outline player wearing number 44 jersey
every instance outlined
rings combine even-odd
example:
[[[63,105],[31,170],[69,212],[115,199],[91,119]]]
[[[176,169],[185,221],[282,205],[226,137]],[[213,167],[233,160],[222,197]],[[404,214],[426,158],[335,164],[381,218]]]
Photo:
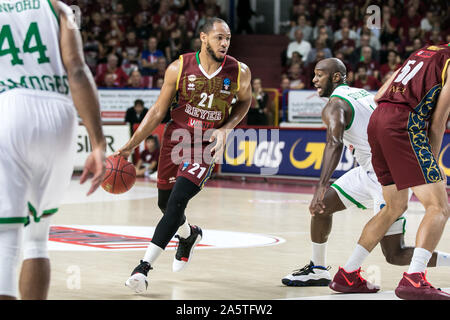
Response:
[[[318,185],[310,205],[311,221],[312,258],[310,263],[303,268],[295,271],[282,279],[282,283],[288,286],[327,286],[332,280],[326,264],[326,250],[328,237],[331,232],[333,213],[353,207],[364,210],[371,207],[376,215],[385,204],[382,193],[382,188],[376,177],[371,160],[371,150],[368,142],[367,129],[370,118],[376,107],[373,95],[365,90],[348,86],[345,82],[346,78],[346,67],[339,59],[331,58],[320,61],[315,67],[315,75],[313,82],[320,96],[330,98],[322,112],[322,118],[327,128],[327,143],[325,148],[323,165]],[[404,265],[408,264],[415,248],[404,246],[404,236],[406,219],[402,216],[393,223],[387,231],[381,241],[382,251],[389,263],[396,265]],[[340,160],[344,145],[351,150],[359,166],[346,173],[329,186],[329,181]],[[448,254],[435,252],[429,266],[450,265],[450,258],[445,258]],[[364,282],[359,284],[359,290],[364,286],[367,290],[378,291],[376,287]],[[354,275],[360,274],[358,269]]]
[[[50,265],[47,248],[51,214],[57,213],[62,193],[68,187],[73,171],[73,162],[75,154],[75,131],[77,124],[76,110],[81,117],[88,131],[93,150],[88,158],[80,182],[84,182],[90,173],[94,174],[89,194],[95,191],[101,183],[105,170],[105,143],[100,120],[99,104],[94,80],[84,60],[81,38],[71,9],[61,2],[46,0],[20,1],[0,1],[0,69],[0,180],[2,184],[0,188],[0,299],[15,299],[20,291],[21,299],[47,299],[50,279]],[[23,247],[23,261],[17,290],[16,268]]]
[[[406,210],[408,199],[408,188],[412,188],[414,193],[425,208],[425,214],[417,232],[415,248],[408,271],[404,273],[394,293],[401,299],[431,299],[450,300],[450,295],[432,286],[425,278],[425,269],[440,239],[446,223],[450,214],[446,189],[446,178],[437,161],[450,111],[450,45],[427,46],[413,53],[382,87],[376,95],[378,106],[373,113],[368,126],[368,137],[372,152],[372,163],[379,182],[383,187],[383,195],[387,205],[366,224],[355,250],[347,263],[351,268],[339,271],[330,285],[333,289],[343,292],[355,292],[346,280],[358,269],[371,250],[375,247],[391,224]]]
[[[128,157],[141,141],[151,134],[164,117],[170,106],[172,119],[166,126],[163,136],[158,167],[158,206],[164,214],[156,227],[153,237],[141,262],[133,271],[126,285],[136,292],[143,292],[147,286],[146,276],[158,257],[175,234],[179,241],[173,264],[173,271],[180,271],[190,262],[195,245],[199,243],[202,237],[202,231],[199,227],[190,225],[185,216],[185,209],[189,201],[200,191],[211,174],[214,166],[214,160],[221,157],[226,139],[227,131],[234,128],[244,117],[248,111],[251,101],[250,71],[247,66],[226,54],[229,48],[231,35],[228,25],[222,19],[210,18],[203,26],[200,33],[202,44],[200,52],[184,54],[167,68],[162,89],[157,101],[149,111],[131,139],[115,154]],[[232,100],[236,97],[237,101],[231,109]]]

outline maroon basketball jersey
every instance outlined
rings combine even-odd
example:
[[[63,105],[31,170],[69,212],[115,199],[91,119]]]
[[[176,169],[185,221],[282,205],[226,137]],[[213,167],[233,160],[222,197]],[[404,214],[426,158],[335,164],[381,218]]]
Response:
[[[217,71],[210,75],[205,72],[200,63],[199,56],[199,52],[185,54],[180,56],[181,69],[177,81],[177,94],[173,103],[171,112],[171,116],[174,122],[181,127],[192,130],[195,128],[200,128],[204,130],[221,127],[225,120],[229,117],[232,100],[239,89],[240,65],[236,59],[227,55],[222,64]]]
[[[413,111],[421,116],[425,119],[429,119],[435,107],[445,79],[446,72],[450,62],[450,44],[445,45],[432,45],[424,47],[411,54],[401,67],[399,72],[385,93],[380,99],[378,103],[388,102],[394,104],[403,104],[409,106]]]

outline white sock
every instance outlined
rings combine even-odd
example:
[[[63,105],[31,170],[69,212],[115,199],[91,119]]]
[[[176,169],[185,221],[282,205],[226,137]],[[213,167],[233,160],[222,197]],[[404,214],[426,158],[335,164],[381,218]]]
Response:
[[[432,255],[432,253],[422,248],[415,248],[414,251],[412,259],[407,273],[410,273],[425,272],[428,263]]]
[[[436,265],[437,267],[444,266],[450,266],[450,254],[443,252],[441,252],[437,251],[437,258]]]
[[[360,268],[363,262],[370,252],[365,249],[365,248],[358,244],[354,250],[351,256],[347,262],[344,267],[345,272],[352,272]]]
[[[191,228],[187,220],[188,219],[186,219],[183,225],[181,225],[177,231],[177,233],[180,237],[184,239],[188,238],[191,234]]]
[[[159,256],[164,250],[165,249],[163,249],[151,242],[150,242],[146,250],[143,260],[147,262],[152,266],[154,265],[154,263]]]
[[[316,243],[312,242],[312,262],[317,266],[326,266],[326,255],[327,243]]]

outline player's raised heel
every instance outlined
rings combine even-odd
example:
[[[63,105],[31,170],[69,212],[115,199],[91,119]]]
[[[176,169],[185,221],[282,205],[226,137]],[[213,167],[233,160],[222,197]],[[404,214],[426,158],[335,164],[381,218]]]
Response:
[[[377,286],[369,282],[362,278],[360,274],[361,268],[358,269],[352,272],[346,272],[343,268],[339,267],[339,269],[329,286],[332,290],[343,293],[376,293],[381,289]]]
[[[134,269],[130,276],[125,283],[125,285],[137,293],[141,293],[145,291],[147,289],[148,285],[147,277],[149,269],[150,270],[152,270],[152,268],[148,262],[141,260],[140,264]]]
[[[178,272],[184,270],[192,259],[193,250],[197,244],[201,241],[202,237],[202,231],[200,227],[196,226],[191,226],[191,234],[188,238],[184,239],[178,236],[176,236],[179,240],[175,257],[173,261],[173,272]]]
[[[300,269],[296,270],[292,273],[286,276],[282,279],[282,283],[287,286],[309,287],[312,286],[328,286],[331,281],[331,276],[329,272],[330,267],[319,266],[315,266],[311,260],[309,264]]]

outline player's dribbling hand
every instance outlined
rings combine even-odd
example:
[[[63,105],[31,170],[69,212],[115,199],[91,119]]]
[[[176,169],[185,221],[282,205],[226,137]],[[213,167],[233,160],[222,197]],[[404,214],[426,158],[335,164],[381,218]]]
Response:
[[[125,147],[124,147],[113,153],[113,156],[121,156],[128,160],[133,150],[131,150]]]
[[[99,147],[100,148],[94,148],[90,155],[88,157],[85,163],[84,169],[80,178],[80,184],[85,183],[91,176],[92,178],[91,186],[86,196],[88,196],[97,190],[97,189],[101,184],[103,180],[106,170],[105,153],[104,149]]]

